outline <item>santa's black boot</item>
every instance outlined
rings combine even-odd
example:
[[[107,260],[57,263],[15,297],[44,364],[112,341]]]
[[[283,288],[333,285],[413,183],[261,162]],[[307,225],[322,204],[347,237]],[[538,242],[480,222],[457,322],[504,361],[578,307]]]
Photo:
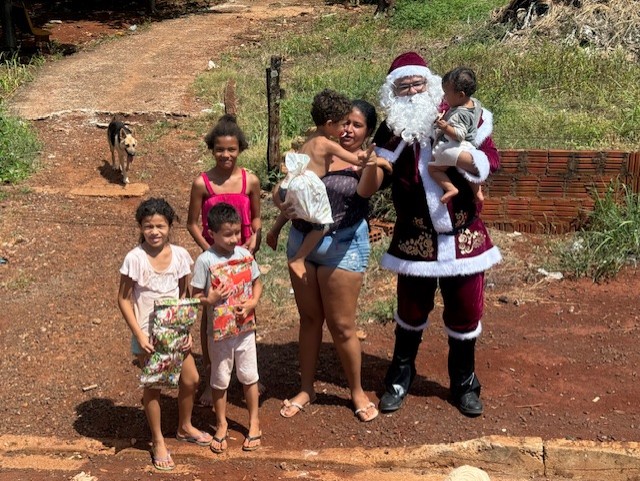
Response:
[[[400,408],[412,382],[416,373],[415,362],[419,346],[422,339],[422,331],[410,331],[397,326],[395,332],[395,344],[393,357],[385,378],[385,391],[380,400],[379,407],[381,411],[388,412],[396,411]]]
[[[480,398],[481,385],[475,374],[475,349],[476,339],[464,340],[449,337],[449,344],[448,368],[450,379],[450,388],[454,405],[459,409],[462,414],[471,417],[480,416],[483,412],[483,404]]]

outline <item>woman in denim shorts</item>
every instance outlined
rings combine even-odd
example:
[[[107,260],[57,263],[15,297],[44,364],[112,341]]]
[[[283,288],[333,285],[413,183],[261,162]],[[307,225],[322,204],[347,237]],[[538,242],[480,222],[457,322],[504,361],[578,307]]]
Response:
[[[325,320],[331,334],[349,385],[354,412],[360,421],[367,422],[378,416],[378,411],[362,388],[361,379],[361,346],[356,334],[356,307],[370,253],[368,225],[366,218],[368,210],[368,199],[379,187],[383,177],[382,169],[374,164],[359,171],[340,159],[333,159],[330,172],[322,178],[328,193],[334,224],[306,260],[307,274],[305,280],[289,272],[300,317],[299,346],[299,358],[301,377],[300,391],[292,398],[284,401],[280,414],[286,418],[294,416],[315,400],[314,381],[322,338],[322,330]],[[374,107],[365,101],[355,100],[340,140],[342,146],[353,153],[361,149],[375,128],[377,119]],[[287,246],[287,254],[290,258],[298,249],[305,235],[313,227],[304,221],[293,220]],[[277,190],[273,197],[277,204],[279,200]]]

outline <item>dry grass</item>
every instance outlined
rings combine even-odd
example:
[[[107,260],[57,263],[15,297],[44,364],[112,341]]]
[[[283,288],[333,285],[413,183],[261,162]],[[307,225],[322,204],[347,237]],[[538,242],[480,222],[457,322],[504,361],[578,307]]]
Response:
[[[545,235],[509,233],[490,228],[490,235],[494,245],[498,246],[503,257],[503,261],[486,272],[487,294],[488,301],[500,299],[500,303],[505,301],[519,303],[539,301],[544,297],[544,286],[549,282],[555,282],[538,272],[538,268],[545,268],[548,261],[551,248],[549,237]]]
[[[640,0],[582,0],[579,6],[574,6],[574,2],[551,2],[547,0],[512,2],[495,13],[496,22],[512,22],[514,26],[508,33],[506,39],[514,42],[532,41],[536,38],[540,37],[583,46],[589,46],[599,51],[611,51],[623,49],[630,61],[640,61]],[[536,6],[543,3],[551,7],[541,16],[535,15]],[[514,10],[509,10],[514,4],[520,11],[519,17]]]

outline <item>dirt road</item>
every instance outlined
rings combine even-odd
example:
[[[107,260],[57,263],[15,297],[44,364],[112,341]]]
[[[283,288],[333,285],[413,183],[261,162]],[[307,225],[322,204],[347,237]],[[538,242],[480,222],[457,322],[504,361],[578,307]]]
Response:
[[[249,35],[253,41],[260,39],[269,22],[277,22],[303,15],[311,17],[316,11],[326,7],[315,2],[273,2],[266,0],[249,0],[242,3],[229,4],[231,13],[213,13],[209,11],[139,27],[133,34],[128,30],[120,30],[121,36],[103,41],[92,48],[54,62],[47,63],[33,83],[24,86],[9,102],[11,110],[26,119],[41,119],[57,113],[76,112],[166,113],[197,114],[202,107],[198,105],[189,89],[196,76],[207,69],[209,60],[220,64],[220,55],[230,46],[243,42],[243,36]]]

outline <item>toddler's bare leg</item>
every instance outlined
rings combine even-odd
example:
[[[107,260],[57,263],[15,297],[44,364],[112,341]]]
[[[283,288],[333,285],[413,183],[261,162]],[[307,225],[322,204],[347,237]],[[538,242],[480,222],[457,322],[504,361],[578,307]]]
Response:
[[[484,196],[482,191],[481,184],[470,183],[471,188],[475,196],[477,202],[484,202]]]
[[[438,166],[429,164],[428,169],[431,176],[434,180],[444,191],[444,195],[440,199],[441,203],[445,204],[452,198],[460,192],[451,181],[446,173],[447,166]]]
[[[306,257],[310,254],[327,231],[327,227],[323,229],[315,229],[307,233],[295,256],[288,261],[289,266],[292,272],[306,283],[306,270],[305,263]]]
[[[288,220],[286,216],[282,213],[280,213],[277,218],[274,224],[268,232],[266,238],[266,242],[268,246],[274,250],[276,250],[279,236],[281,230]]]

